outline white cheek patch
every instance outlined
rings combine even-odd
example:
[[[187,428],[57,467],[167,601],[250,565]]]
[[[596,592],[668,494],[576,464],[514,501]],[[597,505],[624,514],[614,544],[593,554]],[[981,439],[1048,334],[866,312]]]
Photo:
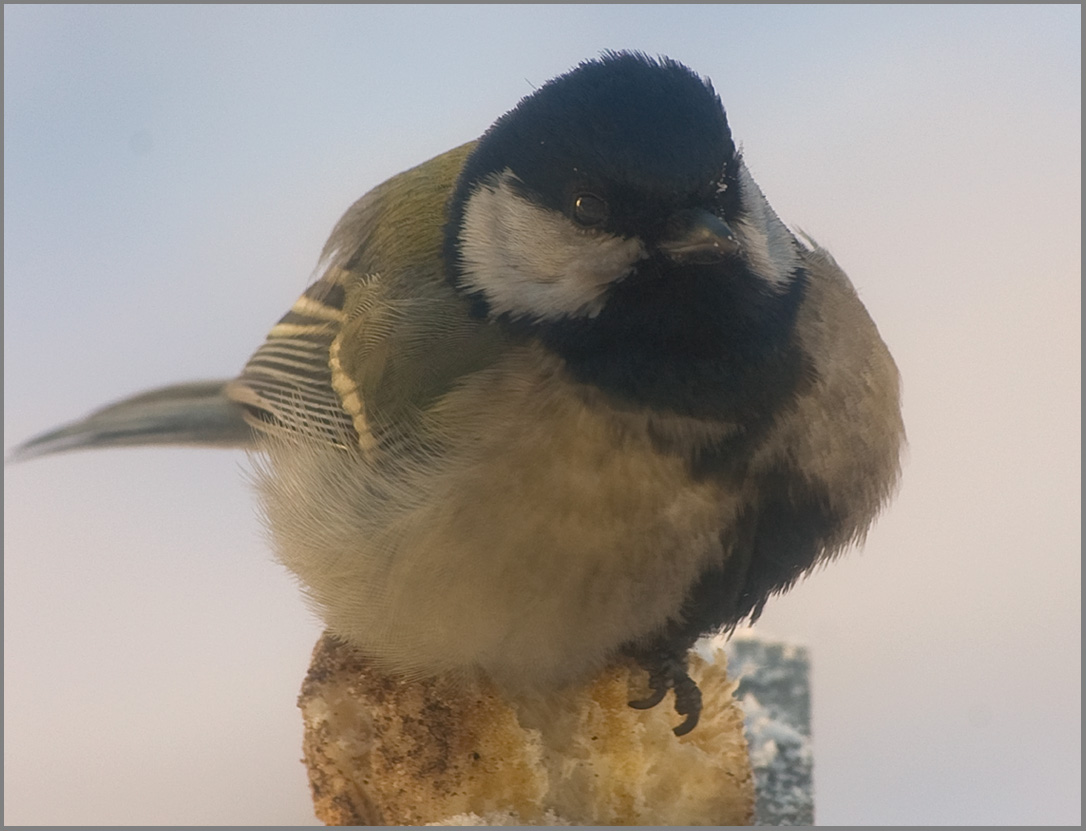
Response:
[[[603,308],[607,287],[625,277],[646,252],[641,241],[580,229],[560,213],[538,206],[517,193],[512,184],[516,177],[508,170],[479,185],[467,200],[459,241],[462,261],[461,285],[468,290],[482,293],[494,313],[552,321],[565,317],[595,317]]]
[[[739,184],[743,215],[728,222],[742,246],[743,256],[754,273],[759,276],[774,290],[783,291],[791,281],[793,273],[800,264],[799,250],[794,236],[780,220],[751,176],[745,164],[740,161],[739,170]]]

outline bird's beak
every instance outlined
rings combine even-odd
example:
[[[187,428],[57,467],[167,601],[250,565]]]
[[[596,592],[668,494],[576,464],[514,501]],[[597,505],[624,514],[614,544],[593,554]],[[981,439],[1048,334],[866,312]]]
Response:
[[[694,208],[678,211],[669,219],[663,239],[656,246],[667,257],[677,263],[709,264],[735,254],[740,250],[740,246],[731,228],[720,218],[706,210]]]

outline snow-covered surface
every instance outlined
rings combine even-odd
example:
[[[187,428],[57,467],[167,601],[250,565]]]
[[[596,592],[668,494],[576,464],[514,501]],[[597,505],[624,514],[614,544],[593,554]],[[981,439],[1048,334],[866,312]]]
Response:
[[[764,639],[753,633],[739,632],[727,643],[728,673],[731,678],[740,680],[736,695],[744,711],[746,730],[756,786],[755,825],[812,825],[814,821],[813,785],[813,759],[810,717],[810,666],[807,648],[793,643]]]

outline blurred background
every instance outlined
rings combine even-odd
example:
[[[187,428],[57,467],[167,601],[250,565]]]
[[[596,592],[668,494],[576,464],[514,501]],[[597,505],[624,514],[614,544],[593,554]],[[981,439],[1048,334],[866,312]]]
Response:
[[[107,402],[162,383],[233,375],[307,284],[328,231],[352,201],[388,176],[474,137],[537,85],[606,49],[629,48],[674,57],[714,80],[754,176],[782,218],[827,245],[850,275],[901,367],[910,446],[900,493],[859,550],[770,603],[758,629],[807,644],[812,652],[816,811],[819,824],[1078,824],[1080,820],[1080,7],[1066,6],[83,6],[4,6],[4,448]],[[5,467],[5,821],[9,824],[314,824],[300,753],[301,725],[294,701],[320,628],[287,573],[273,561],[238,452],[154,449],[75,454]]]

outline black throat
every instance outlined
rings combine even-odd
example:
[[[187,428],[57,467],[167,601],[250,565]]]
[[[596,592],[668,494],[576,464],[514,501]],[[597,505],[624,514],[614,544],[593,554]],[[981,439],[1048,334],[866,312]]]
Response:
[[[645,406],[683,416],[733,422],[751,431],[789,400],[812,375],[794,335],[796,316],[806,290],[807,274],[799,269],[782,293],[775,293],[753,274],[732,264],[725,270],[718,265],[674,267],[649,259],[635,272],[614,286],[603,310],[595,317],[535,323],[505,321],[508,326],[532,332],[544,345],[562,357],[575,379],[599,388],[624,406]]]

